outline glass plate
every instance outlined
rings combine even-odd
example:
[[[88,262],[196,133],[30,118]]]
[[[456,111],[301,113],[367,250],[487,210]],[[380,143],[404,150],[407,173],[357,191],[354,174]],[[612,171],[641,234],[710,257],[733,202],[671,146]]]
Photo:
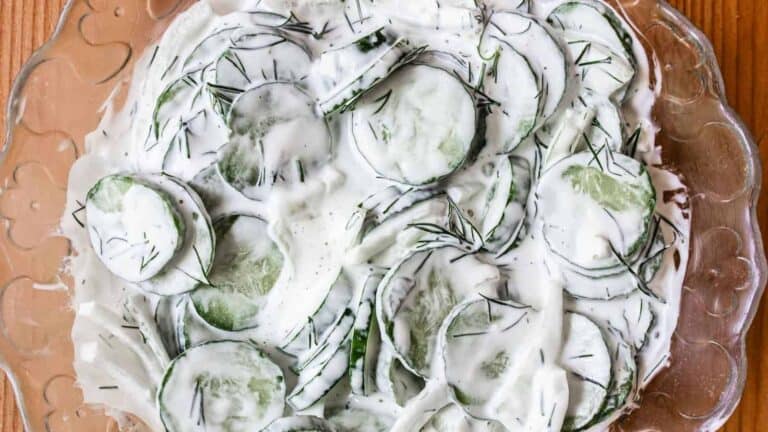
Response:
[[[56,233],[64,206],[69,167],[83,151],[84,136],[98,126],[105,101],[111,97],[119,107],[126,96],[133,62],[191,0],[70,0],[53,39],[32,57],[18,78],[10,100],[8,137],[0,153],[0,216],[6,229],[0,231],[0,355],[3,367],[11,377],[27,431],[82,432],[119,431],[120,427],[101,408],[84,406],[72,369],[73,347],[69,336],[74,314],[68,304],[76,281],[61,271],[63,260],[72,252],[67,240]],[[653,83],[660,94],[653,115],[661,130],[658,137],[665,166],[681,175],[690,189],[690,197],[671,192],[664,198],[675,201],[692,215],[691,252],[679,324],[673,340],[671,364],[647,387],[635,410],[613,426],[616,431],[701,431],[718,429],[735,409],[742,393],[746,374],[745,335],[758,305],[766,277],[766,266],[754,205],[759,193],[760,171],[758,152],[744,125],[727,105],[721,76],[709,41],[684,18],[662,0],[616,0],[643,40],[662,81]],[[137,423],[123,426],[123,430],[142,431],[147,428]]]

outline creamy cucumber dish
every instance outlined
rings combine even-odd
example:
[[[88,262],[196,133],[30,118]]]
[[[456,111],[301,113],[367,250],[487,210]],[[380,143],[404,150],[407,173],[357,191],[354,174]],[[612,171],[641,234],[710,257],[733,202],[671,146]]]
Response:
[[[102,125],[87,138],[87,151],[72,168],[62,229],[77,253],[66,263],[73,282],[75,371],[86,403],[103,407],[120,422],[139,421],[155,432],[602,431],[636,407],[643,389],[668,363],[687,263],[690,213],[682,180],[663,166],[651,114],[658,82],[638,37],[619,11],[598,0],[200,0],[178,15],[159,41],[142,55],[126,88],[126,102],[105,104]]]

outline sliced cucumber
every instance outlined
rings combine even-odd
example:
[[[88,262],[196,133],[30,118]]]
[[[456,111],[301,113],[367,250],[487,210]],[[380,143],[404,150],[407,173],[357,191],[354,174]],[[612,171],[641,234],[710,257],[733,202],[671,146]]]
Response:
[[[197,345],[218,340],[241,340],[236,333],[230,333],[213,327],[202,319],[196,312],[191,300],[187,299],[177,303],[176,320],[176,336],[179,345],[183,351]]]
[[[386,201],[382,209],[366,210],[362,227],[360,233],[360,242],[349,253],[350,261],[356,263],[366,263],[373,259],[382,265],[390,265],[400,260],[416,246],[420,240],[426,236],[426,232],[415,228],[413,224],[432,224],[443,226],[447,224],[448,208],[448,201],[444,195],[434,196],[434,191],[423,194],[416,191],[406,194],[401,194],[393,201]]]
[[[452,404],[444,407],[437,411],[429,418],[425,424],[420,427],[419,432],[455,432],[459,431],[464,432],[507,432],[506,428],[498,422],[485,420],[480,420],[469,417],[458,405]]]
[[[374,271],[368,275],[364,283],[351,335],[349,371],[351,390],[353,394],[367,395],[373,392],[375,384],[373,381],[377,350],[379,343],[377,321],[375,317],[375,303],[376,291],[383,277],[382,273]]]
[[[292,369],[297,373],[301,372],[312,364],[322,363],[328,360],[336,351],[339,345],[345,342],[349,337],[355,322],[355,313],[350,309],[345,309],[343,313],[314,347],[301,353]]]
[[[368,410],[349,408],[346,407],[335,412],[330,412],[329,421],[336,426],[339,432],[388,432],[396,420],[389,416]]]
[[[232,37],[240,27],[228,27],[216,31],[212,33],[197,45],[187,58],[183,62],[183,72],[190,73],[199,71],[211,66],[226,48],[232,44]]]
[[[604,44],[616,53],[620,53],[629,63],[635,63],[634,57],[633,38],[630,32],[623,22],[613,10],[604,3],[592,0],[582,0],[578,1],[568,1],[555,8],[547,18],[547,22],[556,29],[574,32],[585,38]]]
[[[574,313],[566,313],[564,322],[563,337],[564,342],[560,356],[560,364],[568,371],[569,403],[563,430],[572,431],[579,430],[588,425],[601,411],[607,396],[611,380],[612,370],[611,357],[600,329],[590,320],[582,315]]]
[[[579,299],[571,302],[571,308],[589,318],[614,333],[618,333],[624,341],[631,345],[634,351],[641,351],[646,343],[653,327],[655,319],[652,300],[638,292],[625,297],[616,298],[611,301]]]
[[[318,77],[318,107],[326,115],[350,109],[363,93],[385,79],[396,70],[415,57],[417,51],[412,52],[408,41],[381,28],[356,40],[345,46],[325,52],[321,57],[314,70]]]
[[[212,265],[215,248],[215,237],[213,227],[209,217],[200,199],[194,191],[181,181],[171,176],[163,174],[143,175],[145,180],[155,185],[173,199],[181,213],[186,227],[183,245],[181,249],[168,264],[164,270],[152,278],[139,283],[140,287],[149,292],[160,295],[173,295],[185,293],[194,289],[198,284],[206,282]]]
[[[473,99],[463,83],[449,73],[441,69],[424,65],[410,65],[400,69],[386,81],[366,94],[360,99],[352,113],[351,129],[358,151],[378,175],[399,183],[420,186],[431,184],[449,175],[463,164],[473,146],[475,137],[476,111]]]
[[[291,82],[299,83],[306,78],[306,72],[310,67],[312,59],[309,49],[300,43],[289,38],[277,32],[253,30],[237,34],[230,49],[226,51],[221,55],[216,64],[216,84],[225,88],[237,89],[243,91],[261,83],[274,81]]]
[[[589,130],[594,121],[595,111],[591,107],[580,105],[575,106],[564,110],[559,114],[552,118],[548,124],[544,125],[537,134],[537,138],[548,146],[543,166],[545,169],[567,157],[575,153],[580,143],[582,143],[585,132]],[[590,148],[590,150],[598,150]]]
[[[264,200],[274,184],[288,184],[302,182],[316,168],[329,159],[332,149],[331,137],[328,124],[314,113],[314,104],[309,96],[291,83],[265,83],[244,93],[235,100],[228,121],[231,132],[230,142],[219,151],[218,170],[224,180],[246,197],[256,200]]]
[[[137,177],[119,174],[106,177],[98,181],[88,193],[85,207],[88,230],[92,247],[99,259],[111,273],[129,282],[142,282],[154,277],[168,265],[183,245],[187,226],[185,219],[181,216],[172,196],[156,186]]]
[[[575,103],[579,103],[586,107],[592,108],[595,114],[591,124],[587,131],[583,133],[581,143],[577,145],[576,151],[587,151],[591,148],[596,150],[601,149],[609,149],[615,152],[622,153],[624,142],[621,113],[614,103],[608,99],[586,90]]]
[[[583,39],[579,36],[566,32],[564,36],[571,56],[574,60],[576,69],[579,74],[583,89],[603,96],[621,101],[624,97],[626,91],[635,76],[635,69],[633,64],[620,54],[597,42]]]
[[[517,350],[520,345],[516,341],[524,340],[534,331],[537,314],[532,308],[515,302],[479,298],[456,307],[447,320],[444,337],[443,355],[445,376],[454,398],[468,413],[479,418],[488,418],[486,404],[493,395],[488,389],[499,389],[509,368],[520,362],[520,357],[526,354]]]
[[[486,120],[486,142],[504,152],[512,151],[524,140],[529,137],[537,125],[543,101],[544,93],[541,82],[528,59],[519,53],[507,41],[501,40],[497,50],[492,54],[490,63],[483,81],[483,89],[497,104],[490,104],[490,112]]]
[[[540,124],[552,116],[563,101],[567,88],[569,66],[562,48],[546,27],[535,18],[510,11],[493,12],[489,23],[483,33],[479,50],[481,55],[485,58],[491,58],[498,48],[504,49],[504,43],[513,48],[529,61],[538,78],[537,93],[537,99],[541,100]],[[515,88],[512,97],[518,96],[522,88]]]
[[[349,354],[349,340],[337,345],[327,358],[322,359],[318,358],[300,373],[298,384],[288,396],[286,400],[294,410],[301,411],[309,408],[323,398],[343,377],[346,373],[348,368]]]
[[[266,302],[267,297],[276,283],[282,271],[284,260],[282,253],[269,236],[267,223],[258,217],[246,215],[230,215],[217,220],[214,224],[217,240],[217,248],[214,263],[209,279],[210,283],[198,287],[190,296],[196,310],[200,317],[213,326],[228,331],[238,331],[257,325],[259,313]]]
[[[409,371],[396,356],[394,351],[389,345],[382,345],[381,349],[378,356],[376,367],[376,386],[380,392],[391,397],[397,405],[403,407],[413,398],[421,392],[425,386],[425,380]]]
[[[599,414],[592,420],[591,424],[596,424],[614,415],[619,411],[625,408],[637,386],[637,365],[635,359],[635,352],[632,347],[625,342],[620,334],[613,330],[608,329],[603,331],[607,346],[611,355],[612,367],[612,377],[605,403]]]
[[[162,165],[162,171],[188,181],[193,178],[204,169],[214,163],[217,157],[217,150],[227,142],[227,136],[228,132],[226,126],[219,116],[215,114],[211,107],[201,106],[192,117],[183,120],[179,126],[178,132],[171,138],[164,157]]]
[[[498,267],[481,262],[475,255],[466,256],[466,251],[450,246],[429,248],[412,253],[389,271],[379,287],[376,300],[377,316],[383,337],[395,350],[397,355],[408,369],[423,377],[430,376],[440,328],[445,318],[455,306],[467,298],[477,294],[496,295],[496,284],[501,278]]]
[[[587,151],[568,157],[551,167],[544,175],[538,185],[538,210],[544,219],[543,235],[549,249],[568,267],[583,272],[597,272],[607,270],[627,270],[632,256],[645,245],[648,239],[657,196],[644,164],[620,154],[604,151],[600,156]]]
[[[285,383],[282,371],[263,353],[250,343],[226,341],[218,341],[197,346],[188,350],[172,361],[165,373],[157,397],[160,418],[168,432],[192,432],[196,431],[223,432],[234,430],[260,430],[282,415],[284,408]]]
[[[336,280],[329,288],[324,300],[306,321],[302,323],[288,335],[286,341],[280,348],[283,352],[296,358],[302,353],[319,345],[320,341],[324,340],[333,328],[333,324],[337,322],[344,313],[352,298],[353,288],[349,278],[341,271]]]
[[[337,429],[329,422],[321,418],[313,416],[294,416],[277,419],[260,432],[337,432]]]
[[[530,164],[527,159],[516,156],[506,156],[500,159],[497,171],[498,181],[488,192],[483,220],[482,231],[485,242],[485,248],[500,255],[506,253],[513,245],[517,241],[526,216],[526,207],[532,183],[532,175]]]

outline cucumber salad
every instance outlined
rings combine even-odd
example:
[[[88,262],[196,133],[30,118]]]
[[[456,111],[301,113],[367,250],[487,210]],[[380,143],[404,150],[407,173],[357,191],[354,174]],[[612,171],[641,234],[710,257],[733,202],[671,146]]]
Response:
[[[609,4],[594,0],[200,0],[178,15],[159,42],[138,59],[125,102],[105,104],[104,117],[71,172],[63,230],[76,252],[67,265],[73,281],[75,369],[86,403],[102,406],[120,422],[139,421],[155,432],[602,431],[636,406],[644,387],[668,364],[688,255],[689,213],[686,188],[676,174],[663,168],[652,119],[654,72],[632,27]]]

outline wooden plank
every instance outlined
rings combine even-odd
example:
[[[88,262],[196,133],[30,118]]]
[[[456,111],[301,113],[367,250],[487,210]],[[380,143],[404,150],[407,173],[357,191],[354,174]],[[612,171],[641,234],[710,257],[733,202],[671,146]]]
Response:
[[[707,34],[712,41],[723,70],[729,100],[753,132],[760,145],[762,160],[768,166],[768,143],[765,139],[768,128],[768,24],[768,8],[763,0],[669,0],[672,4],[684,13]],[[53,31],[60,12],[66,0],[0,0],[0,101],[4,102],[7,98],[13,78],[34,49],[42,44]],[[761,432],[768,423],[768,411],[762,408],[768,405],[768,361],[763,360],[768,356],[768,313],[764,307],[756,319],[749,336],[748,354],[750,363],[745,393],[740,407],[723,430],[727,432]],[[14,404],[12,389],[3,377],[0,381],[0,432],[21,432],[21,422]],[[758,209],[762,227],[768,227],[768,200],[761,200]],[[0,124],[4,124],[4,108],[0,114]],[[0,137],[5,129],[0,125]],[[768,180],[764,180],[764,186],[768,186]]]

